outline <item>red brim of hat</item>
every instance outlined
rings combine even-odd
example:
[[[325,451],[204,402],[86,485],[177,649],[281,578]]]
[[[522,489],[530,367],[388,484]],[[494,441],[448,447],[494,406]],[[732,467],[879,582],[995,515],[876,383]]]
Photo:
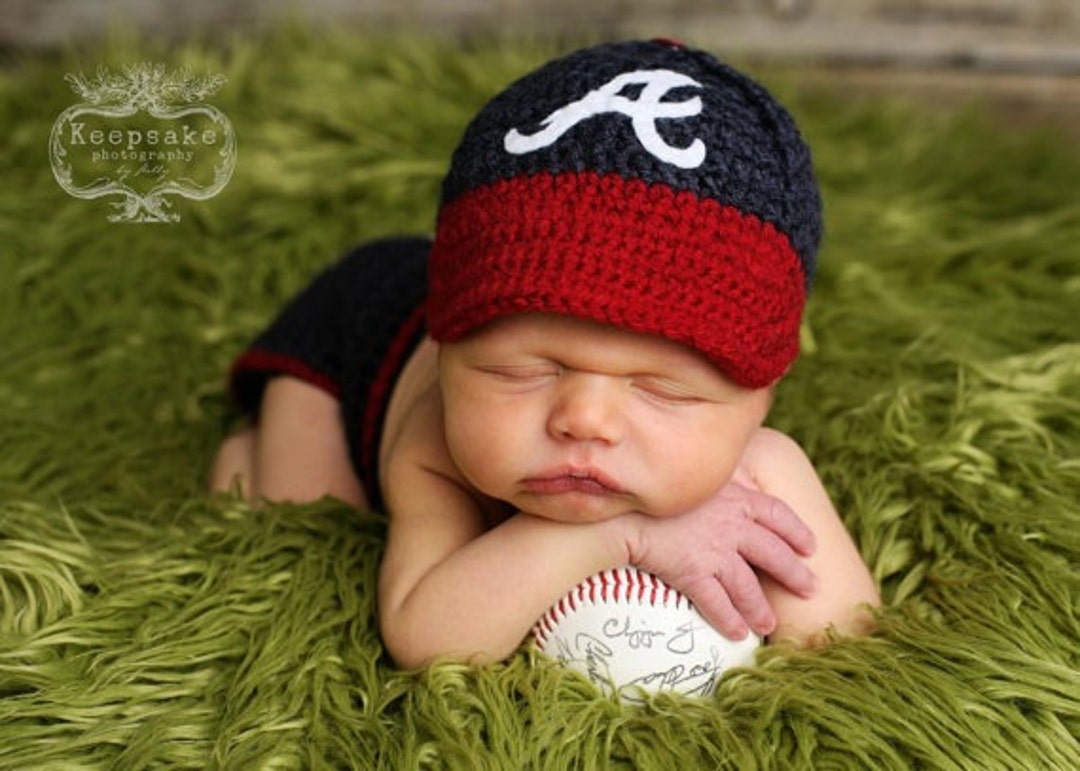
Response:
[[[436,340],[450,342],[497,318],[527,311],[563,314],[662,336],[700,351],[736,382],[751,389],[769,385],[783,375],[799,353],[799,323],[807,295],[799,260],[786,236],[767,222],[709,198],[613,174],[577,172],[514,177],[468,191],[442,208],[429,267],[428,329]]]

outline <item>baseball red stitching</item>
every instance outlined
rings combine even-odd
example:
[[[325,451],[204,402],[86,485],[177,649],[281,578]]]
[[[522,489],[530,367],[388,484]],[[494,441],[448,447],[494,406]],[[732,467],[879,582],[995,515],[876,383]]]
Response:
[[[542,649],[546,646],[548,638],[565,617],[587,605],[636,602],[652,606],[671,607],[678,609],[693,608],[692,603],[680,592],[667,585],[654,575],[640,571],[630,566],[603,571],[587,578],[552,605],[534,625],[532,632],[538,646]]]

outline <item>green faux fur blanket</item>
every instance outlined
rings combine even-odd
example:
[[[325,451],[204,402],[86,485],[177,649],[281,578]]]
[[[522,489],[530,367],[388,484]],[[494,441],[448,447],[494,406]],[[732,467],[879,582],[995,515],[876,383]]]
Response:
[[[779,646],[762,651],[755,666],[728,674],[709,701],[663,696],[640,706],[619,704],[524,648],[507,664],[482,668],[443,664],[414,674],[389,667],[373,619],[375,575],[383,540],[384,517],[333,503],[259,508],[202,492],[210,457],[230,418],[223,377],[230,360],[292,292],[356,241],[381,234],[431,230],[439,180],[464,123],[489,95],[560,47],[490,41],[461,46],[409,38],[379,41],[348,33],[321,35],[290,28],[219,44],[192,42],[171,49],[119,37],[98,50],[12,61],[0,73],[0,196],[0,767],[7,769],[142,768],[630,768],[1077,769],[1080,760],[1080,152],[1059,135],[1002,128],[980,109],[946,112],[886,101],[853,101],[777,72],[758,72],[791,107],[813,147],[825,195],[828,232],[804,329],[804,355],[781,388],[771,421],[807,447],[882,589],[885,603],[877,634],[808,652]],[[230,119],[239,147],[233,177],[219,194],[201,202],[174,195],[174,224],[125,224],[106,221],[117,199],[80,200],[62,190],[50,168],[48,139],[55,120],[78,99],[63,76],[152,61],[228,80],[206,100]]]

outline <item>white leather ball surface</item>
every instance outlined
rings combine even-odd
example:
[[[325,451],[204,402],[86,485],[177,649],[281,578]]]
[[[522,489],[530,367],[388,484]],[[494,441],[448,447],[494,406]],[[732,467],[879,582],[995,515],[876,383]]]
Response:
[[[689,695],[707,696],[712,693],[720,674],[728,668],[752,664],[761,639],[751,633],[743,641],[730,641],[707,623],[686,597],[654,576],[629,566],[599,573],[582,582],[551,607],[534,626],[533,634],[538,650],[585,674],[607,692],[633,699],[639,688],[649,692],[671,691]]]

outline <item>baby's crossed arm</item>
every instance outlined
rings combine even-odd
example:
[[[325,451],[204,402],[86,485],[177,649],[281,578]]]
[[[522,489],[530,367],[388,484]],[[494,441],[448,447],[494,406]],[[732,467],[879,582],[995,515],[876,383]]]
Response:
[[[651,570],[695,600],[705,600],[705,616],[733,638],[746,635],[719,626],[733,617],[709,611],[708,592],[715,588],[736,598],[740,613],[755,619],[771,618],[769,603],[779,604],[775,629],[782,633],[795,628],[789,616],[806,617],[804,605],[816,582],[800,555],[812,550],[813,537],[785,505],[760,492],[728,490],[699,511],[662,520],[631,514],[591,523],[560,523],[520,512],[489,528],[477,499],[457,477],[445,458],[427,442],[417,442],[396,451],[385,476],[390,521],[387,547],[380,576],[379,615],[384,644],[400,667],[419,666],[441,658],[478,662],[504,659],[513,653],[545,610],[567,590],[595,572],[628,564]],[[688,565],[687,552],[695,549],[698,573],[677,573],[667,567]],[[773,573],[763,591],[753,568]],[[702,549],[703,538],[708,535],[720,548]],[[712,586],[703,590],[703,576]]]
[[[739,638],[745,633],[744,620],[756,632],[775,640],[787,638],[810,643],[830,625],[842,633],[866,632],[871,620],[866,607],[880,604],[877,589],[868,570],[807,456],[793,440],[778,431],[761,429],[745,451],[743,479],[730,483],[697,509],[669,520],[642,519],[633,562],[685,593],[708,620],[728,637]],[[808,550],[807,536],[812,532],[813,548]],[[793,558],[792,547],[806,558]]]

